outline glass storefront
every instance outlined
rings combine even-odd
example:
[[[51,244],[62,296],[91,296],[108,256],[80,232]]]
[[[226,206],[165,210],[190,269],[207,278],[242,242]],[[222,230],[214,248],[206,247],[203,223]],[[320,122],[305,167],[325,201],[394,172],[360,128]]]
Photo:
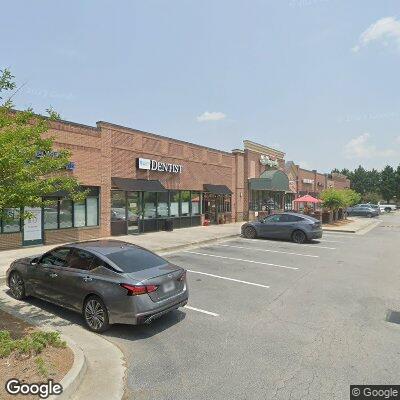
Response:
[[[224,223],[231,220],[231,195],[215,194],[209,193],[205,193],[203,199],[203,207],[205,215],[205,219],[210,221],[211,225],[212,224]]]
[[[132,234],[151,231],[164,230],[166,219],[173,219],[175,228],[200,225],[201,221],[200,217],[201,211],[201,192],[193,191],[179,191],[149,192],[131,192],[120,190],[111,190],[111,231],[112,235]]]
[[[84,190],[89,190],[88,198],[81,202],[75,202],[60,196],[55,196],[47,197],[43,199],[49,203],[42,208],[43,222],[43,226],[44,230],[53,230],[86,227],[92,227],[99,226],[99,187],[83,187]],[[21,218],[21,210],[18,208],[9,208],[4,210],[6,217],[0,220],[0,234],[5,234],[22,232],[23,228],[23,222]]]
[[[99,200],[98,189],[91,188],[88,198],[80,202],[74,202],[71,200],[60,197],[51,197],[44,199],[52,202],[43,208],[44,230],[59,229],[99,226]]]
[[[251,190],[250,195],[250,210],[255,211],[275,211],[282,210],[284,206],[284,200],[285,192],[279,192],[264,190]]]

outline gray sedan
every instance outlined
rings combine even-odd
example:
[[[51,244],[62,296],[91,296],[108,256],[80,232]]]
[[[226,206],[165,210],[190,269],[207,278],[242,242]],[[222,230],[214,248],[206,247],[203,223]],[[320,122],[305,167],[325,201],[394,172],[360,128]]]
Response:
[[[379,207],[378,209],[373,207],[369,205],[357,205],[353,207],[349,207],[347,210],[347,214],[350,216],[363,216],[371,218],[374,217],[378,216],[380,214]]]
[[[186,279],[186,271],[180,267],[170,263],[159,256],[143,248],[117,240],[97,240],[60,246],[40,256],[25,258],[14,261],[7,271],[7,282],[13,296],[20,300],[31,295],[81,313],[88,328],[96,332],[103,332],[113,323],[134,324],[149,323],[156,318],[170,311],[186,305],[188,298],[188,289]]]
[[[243,225],[241,229],[243,236],[247,238],[255,238],[259,237],[283,239],[287,239],[292,240],[297,243],[303,243],[308,240],[317,239],[322,237],[322,227],[320,221],[312,217],[306,215],[294,213],[277,213],[269,216],[261,220],[249,222]]]

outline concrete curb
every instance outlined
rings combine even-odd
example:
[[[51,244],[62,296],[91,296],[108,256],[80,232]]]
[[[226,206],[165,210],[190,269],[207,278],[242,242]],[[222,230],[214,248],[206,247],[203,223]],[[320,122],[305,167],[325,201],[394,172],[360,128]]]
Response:
[[[63,339],[67,342],[69,348],[73,351],[74,357],[74,363],[69,371],[60,382],[63,388],[63,393],[58,396],[50,396],[48,400],[66,400],[71,399],[78,389],[84,378],[87,370],[87,361],[85,356],[83,352],[72,339],[64,335],[61,335]]]
[[[85,376],[87,368],[87,363],[86,358],[81,348],[70,338],[64,334],[61,334],[61,338],[66,341],[74,356],[74,361],[71,368],[60,382],[63,388],[63,394],[56,396],[50,396],[48,400],[69,400],[74,395]],[[24,317],[10,307],[3,305],[1,308],[6,312],[37,327],[44,331],[55,331],[47,327],[42,327],[39,325],[32,319],[28,317]]]
[[[348,233],[355,233],[358,231],[354,230],[350,230],[338,229],[323,228],[323,232],[331,232]]]

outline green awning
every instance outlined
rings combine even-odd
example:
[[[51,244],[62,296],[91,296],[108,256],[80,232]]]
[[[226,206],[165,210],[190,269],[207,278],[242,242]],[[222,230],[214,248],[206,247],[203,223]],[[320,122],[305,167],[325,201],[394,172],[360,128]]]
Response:
[[[283,171],[277,170],[267,170],[260,175],[260,178],[253,178],[249,179],[249,186],[250,190],[259,190],[280,191],[285,192],[290,191],[289,186],[289,180],[287,175]]]

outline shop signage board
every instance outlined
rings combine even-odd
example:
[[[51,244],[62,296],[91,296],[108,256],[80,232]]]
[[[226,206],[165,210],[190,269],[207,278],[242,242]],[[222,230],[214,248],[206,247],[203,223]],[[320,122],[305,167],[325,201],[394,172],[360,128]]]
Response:
[[[314,180],[313,179],[309,179],[305,178],[301,181],[303,181],[303,183],[312,184],[314,183]]]
[[[164,162],[150,159],[138,158],[138,168],[144,170],[148,170],[161,172],[178,173],[182,173],[182,169],[183,169],[182,165]]]
[[[29,213],[33,216],[29,219],[24,220],[23,233],[23,245],[26,246],[32,245],[43,244],[43,234],[42,213],[42,209],[38,207],[33,208],[28,207],[24,208],[26,213]]]
[[[279,164],[277,160],[273,160],[272,158],[267,155],[261,155],[260,158],[260,163],[265,166],[274,167],[279,167]]]

